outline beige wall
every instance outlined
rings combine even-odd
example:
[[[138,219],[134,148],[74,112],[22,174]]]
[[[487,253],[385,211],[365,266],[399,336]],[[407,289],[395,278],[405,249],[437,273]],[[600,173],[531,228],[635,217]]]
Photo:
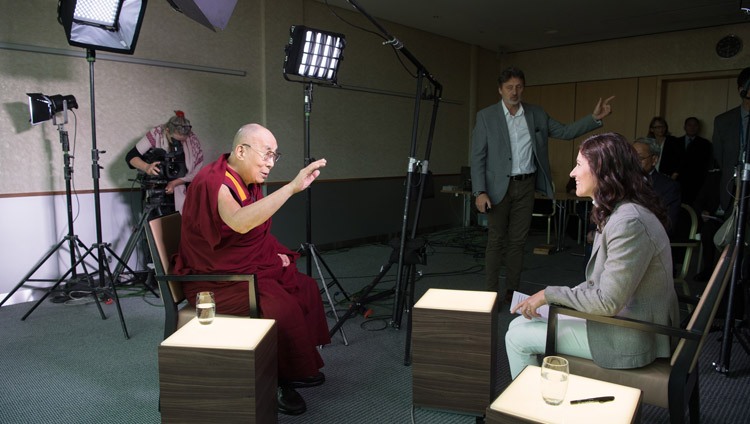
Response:
[[[237,128],[247,122],[263,122],[276,134],[284,158],[271,175],[271,181],[291,180],[304,161],[304,85],[285,81],[281,72],[290,25],[299,24],[344,33],[348,39],[338,83],[359,88],[363,92],[314,86],[310,126],[311,156],[330,160],[322,179],[404,176],[410,154],[416,88],[415,67],[408,60],[398,61],[391,48],[382,46],[381,39],[342,23],[320,2],[297,0],[251,0],[238,2],[225,30],[214,33],[171,9],[166,1],[149,2],[134,58],[218,68],[246,72],[246,77],[98,59],[95,64],[97,147],[103,152],[99,162],[103,168],[100,183],[102,189],[130,188],[135,172],[127,168],[124,155],[149,128],[166,121],[175,109],[185,110],[202,142],[207,163],[226,151]],[[0,179],[0,195],[63,191],[64,185],[59,135],[51,121],[34,127],[29,126],[26,92],[73,94],[78,101],[77,126],[73,120],[66,127],[75,146],[74,180],[77,190],[91,189],[91,126],[88,64],[84,58],[0,48],[0,72],[2,79],[0,122],[0,168],[4,174],[25,177]],[[444,87],[430,159],[430,169],[437,173],[456,173],[466,164],[471,46],[395,24],[383,23]],[[62,27],[56,22],[56,4],[46,0],[16,1],[0,0],[0,13],[1,42],[31,48],[40,47],[81,54],[83,50],[68,45]],[[432,102],[422,102],[415,158],[424,159]],[[367,28],[373,27],[354,11],[338,10],[341,15]],[[397,95],[372,94],[380,90]]]
[[[306,0],[250,0],[238,2],[226,30],[214,33],[172,10],[166,2],[150,1],[134,58],[246,72],[241,76],[98,59],[95,64],[97,147],[104,152],[100,157],[102,190],[128,188],[135,173],[126,167],[124,155],[148,128],[164,122],[178,107],[186,112],[202,140],[207,162],[226,150],[236,129],[245,122],[263,122],[275,132],[285,156],[271,176],[272,182],[290,180],[302,164],[304,144],[303,85],[284,81],[281,70],[290,25],[298,24],[345,33],[347,42],[339,83],[356,91],[315,86],[310,120],[312,156],[330,159],[323,180],[404,176],[411,150],[416,82],[414,65],[402,57],[402,64],[380,38],[354,28],[337,19],[322,3]],[[382,22],[444,87],[430,157],[430,169],[437,174],[456,173],[467,161],[475,111],[497,101],[496,78],[500,69],[513,63],[526,71],[528,100],[534,96],[557,119],[564,122],[589,114],[599,96],[616,95],[614,112],[604,127],[631,136],[643,135],[648,119],[656,113],[667,115],[674,132],[679,132],[687,104],[708,98],[699,93],[711,90],[710,105],[701,103],[694,110],[704,123],[704,136],[709,134],[713,111],[733,106],[731,75],[747,64],[747,52],[732,59],[719,59],[712,50],[716,40],[730,32],[750,40],[750,27],[740,25],[633,38],[503,55],[388,22]],[[83,54],[82,50],[68,45],[62,27],[56,22],[56,4],[47,0],[14,1],[0,0],[0,95],[0,168],[5,178],[0,179],[0,195],[20,195],[63,191],[64,183],[58,130],[50,122],[30,127],[25,93],[74,94],[80,105],[67,127],[75,154],[73,183],[78,190],[91,190],[91,127],[88,62],[80,57],[25,51],[25,47],[51,49],[56,52]],[[563,184],[576,143],[554,143],[553,172],[558,188]],[[432,102],[422,102],[415,157],[424,159]],[[340,15],[362,27],[374,29],[371,24],[353,9],[336,9]]]

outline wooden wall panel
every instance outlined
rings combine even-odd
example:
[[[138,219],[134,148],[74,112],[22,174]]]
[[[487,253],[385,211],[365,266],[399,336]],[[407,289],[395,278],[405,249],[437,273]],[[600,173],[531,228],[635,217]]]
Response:
[[[596,131],[596,133],[609,132],[618,132],[631,140],[635,135],[638,100],[638,78],[634,78],[578,83],[576,87],[576,119],[592,113],[599,99],[605,99],[614,95],[615,97],[611,102],[613,114],[605,118],[603,127]],[[579,142],[593,133],[589,133],[575,140]]]
[[[636,119],[635,138],[644,137],[648,134],[650,120],[657,115],[658,106],[657,101],[657,85],[658,81],[657,77],[644,77],[638,79],[638,93]]]
[[[685,118],[692,116],[698,117],[702,125],[701,136],[711,140],[713,129],[713,120],[715,116],[739,104],[739,97],[727,89],[728,84],[733,87],[737,84],[735,78],[702,78],[700,79],[676,80],[665,80],[662,85],[662,115],[668,123],[671,134],[675,136],[680,136],[684,135],[683,127]]]
[[[551,117],[560,122],[565,123],[569,123],[575,121],[575,84],[557,84],[540,87],[538,104],[544,105],[545,110]],[[552,179],[555,185],[555,191],[561,193],[565,192],[565,187],[569,179],[569,174],[575,159],[572,140],[551,139],[549,145],[549,158],[552,176]]]

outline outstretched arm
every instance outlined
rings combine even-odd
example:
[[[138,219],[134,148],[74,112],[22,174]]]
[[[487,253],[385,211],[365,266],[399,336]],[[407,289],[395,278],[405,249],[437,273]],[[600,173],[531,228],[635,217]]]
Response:
[[[235,231],[245,233],[268,220],[293,195],[308,188],[313,181],[320,175],[320,169],[326,165],[326,159],[320,159],[303,168],[293,180],[269,195],[258,201],[243,207],[238,204],[227,187],[222,185],[219,191],[218,207],[220,216],[225,223]]]

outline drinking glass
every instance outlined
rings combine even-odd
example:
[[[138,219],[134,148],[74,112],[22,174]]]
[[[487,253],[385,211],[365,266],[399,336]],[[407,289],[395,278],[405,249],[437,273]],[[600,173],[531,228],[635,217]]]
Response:
[[[556,356],[548,356],[543,359],[541,370],[541,391],[543,399],[547,404],[554,405],[558,405],[563,402],[567,390],[569,375],[569,364],[567,359]]]
[[[211,324],[215,316],[215,310],[216,310],[214,294],[213,292],[203,291],[205,292],[199,292],[196,296],[196,316],[199,322],[204,325]]]

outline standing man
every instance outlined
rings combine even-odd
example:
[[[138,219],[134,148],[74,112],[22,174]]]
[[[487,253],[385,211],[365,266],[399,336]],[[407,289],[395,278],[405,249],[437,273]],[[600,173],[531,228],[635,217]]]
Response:
[[[505,261],[506,279],[504,298],[508,302],[519,285],[525,243],[532,218],[535,190],[539,190],[552,199],[553,194],[548,154],[548,137],[572,139],[602,126],[601,120],[611,113],[610,102],[614,96],[603,101],[599,99],[593,114],[568,125],[563,124],[551,118],[541,107],[521,102],[525,83],[524,73],[519,68],[509,67],[501,72],[498,82],[501,101],[478,112],[472,136],[471,170],[473,192],[477,209],[488,216],[488,240],[485,254],[487,290],[497,292],[501,264]]]
[[[750,80],[750,66],[741,71],[737,80],[737,89],[741,99],[741,103],[738,107],[734,108],[715,117],[712,142],[714,151],[714,155],[721,171],[720,187],[718,187],[720,195],[720,207],[723,211],[730,212],[733,205],[734,190],[730,182],[734,177],[735,168],[743,159],[743,146],[747,146],[746,133],[750,108],[750,95],[747,91]]]
[[[697,196],[706,179],[707,175],[713,164],[713,154],[711,142],[699,135],[701,127],[700,122],[696,117],[688,117],[684,123],[685,135],[676,139],[680,142],[675,145],[678,152],[679,162],[679,166],[676,179],[680,184],[681,190],[681,202],[693,206]]]
[[[180,243],[173,267],[173,274],[255,274],[261,317],[275,320],[278,334],[278,380],[277,403],[279,412],[296,416],[306,411],[306,404],[296,389],[316,386],[324,383],[325,377],[319,370],[324,364],[316,346],[328,344],[330,339],[320,294],[315,280],[297,270],[295,262],[299,255],[282,245],[271,233],[271,218],[291,196],[308,188],[326,164],[326,159],[317,160],[301,170],[293,180],[267,196],[263,195],[262,186],[280,157],[275,137],[269,130],[258,124],[249,124],[242,127],[235,136],[231,152],[220,156],[218,160],[204,167],[193,180],[184,205]],[[217,313],[248,316],[249,306],[247,282],[192,282],[182,285],[188,302],[194,305],[196,293],[211,290],[215,295]]]

